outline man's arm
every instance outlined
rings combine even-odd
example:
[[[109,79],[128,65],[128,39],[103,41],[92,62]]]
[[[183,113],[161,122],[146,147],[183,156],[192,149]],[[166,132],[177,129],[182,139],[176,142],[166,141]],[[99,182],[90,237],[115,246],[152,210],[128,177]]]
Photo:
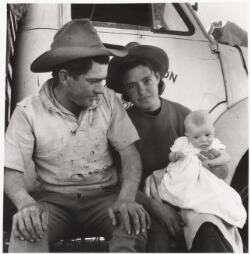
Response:
[[[20,238],[21,240],[36,241],[43,237],[43,233],[46,229],[47,223],[47,214],[43,208],[29,195],[24,178],[24,172],[32,159],[34,148],[35,139],[32,128],[24,109],[27,107],[17,106],[11,117],[5,136],[5,158],[4,181],[4,191],[16,207],[18,211],[13,217],[12,226],[12,230],[14,237]]]
[[[4,190],[6,194],[14,204],[18,210],[25,206],[29,205],[30,204],[35,203],[35,201],[29,194],[27,190],[26,185],[24,179],[23,173],[13,169],[5,168],[4,171]]]
[[[148,214],[143,207],[143,206],[135,202],[135,198],[141,178],[141,174],[142,166],[140,156],[134,144],[132,144],[127,146],[119,151],[121,157],[122,171],[121,188],[120,192],[116,201],[109,211],[113,224],[116,224],[116,218],[115,213],[119,212],[121,216],[125,226],[129,234],[131,233],[131,228],[135,228],[134,229],[137,235],[140,231],[145,232],[148,227],[150,223],[150,219]]]
[[[42,238],[44,233],[47,229],[47,223],[48,221],[47,214],[44,208],[37,204],[35,200],[31,197],[27,190],[23,175],[23,173],[9,168],[5,168],[4,173],[4,190],[6,194],[14,204],[17,207],[18,211],[13,217],[12,226],[12,231],[15,237],[19,238],[22,240],[27,240],[32,242],[37,241]]]

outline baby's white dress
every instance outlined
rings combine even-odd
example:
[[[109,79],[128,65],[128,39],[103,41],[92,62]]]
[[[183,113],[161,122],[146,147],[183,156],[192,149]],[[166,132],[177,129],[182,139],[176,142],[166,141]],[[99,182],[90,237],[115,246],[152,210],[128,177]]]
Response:
[[[181,208],[187,209],[191,209],[199,213],[203,213],[215,215],[219,217],[229,224],[242,228],[246,220],[246,213],[239,194],[231,187],[212,173],[206,168],[202,164],[197,155],[201,151],[195,147],[188,141],[187,137],[179,137],[171,148],[171,151],[175,152],[179,151],[185,153],[185,159],[170,163],[165,170],[163,177],[159,186],[158,187],[158,191],[161,199]],[[225,149],[225,147],[216,137],[209,148],[209,150],[213,148],[219,150]]]

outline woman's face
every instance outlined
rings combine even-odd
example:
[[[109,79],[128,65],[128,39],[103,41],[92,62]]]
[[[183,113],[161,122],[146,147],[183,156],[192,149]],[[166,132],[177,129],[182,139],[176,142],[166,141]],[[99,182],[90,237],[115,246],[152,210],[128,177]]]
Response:
[[[144,111],[153,111],[159,108],[161,104],[158,92],[158,85],[160,81],[160,77],[159,73],[155,73],[148,67],[143,65],[139,65],[130,70],[126,72],[123,78],[123,82],[125,89],[125,91],[128,96],[133,104]]]

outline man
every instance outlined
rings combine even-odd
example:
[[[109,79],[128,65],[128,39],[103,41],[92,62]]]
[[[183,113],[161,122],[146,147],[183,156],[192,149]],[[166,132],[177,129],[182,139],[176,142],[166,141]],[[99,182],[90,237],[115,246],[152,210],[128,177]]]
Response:
[[[9,252],[48,252],[48,244],[66,236],[73,227],[81,234],[98,234],[110,239],[109,246],[109,252],[141,252],[145,250],[147,237],[146,232],[150,222],[149,216],[142,206],[135,202],[135,197],[141,177],[141,161],[134,144],[139,136],[114,92],[102,86],[106,78],[109,55],[124,56],[127,52],[123,47],[103,44],[89,21],[84,19],[79,19],[67,23],[57,32],[51,45],[51,49],[40,56],[32,63],[31,68],[32,72],[47,72],[52,71],[53,77],[45,83],[37,95],[29,97],[18,103],[10,121],[5,138],[5,192],[15,205],[18,211],[13,217],[12,229]],[[38,179],[41,185],[39,190],[32,195],[28,193],[24,180],[23,175],[31,160],[34,161]],[[122,173],[121,188],[117,188],[117,173],[109,149],[110,145],[120,153],[122,164]]]

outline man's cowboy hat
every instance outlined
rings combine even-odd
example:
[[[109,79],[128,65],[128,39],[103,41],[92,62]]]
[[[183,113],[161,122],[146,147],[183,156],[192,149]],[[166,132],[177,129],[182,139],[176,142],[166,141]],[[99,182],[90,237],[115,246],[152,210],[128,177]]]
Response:
[[[125,89],[122,89],[123,84],[122,83],[122,73],[121,69],[125,64],[129,62],[133,59],[144,59],[151,63],[159,73],[162,79],[168,71],[169,63],[168,57],[164,50],[160,48],[154,46],[148,45],[141,45],[135,42],[132,42],[127,45],[128,51],[128,55],[124,57],[113,57],[109,64],[108,68],[107,81],[107,86],[112,89],[119,93],[123,93]]]
[[[121,57],[127,55],[127,50],[125,47],[116,45],[102,43],[97,33],[97,32],[88,19],[76,19],[67,23],[55,34],[54,39],[51,45],[51,49],[47,51],[38,57],[31,65],[31,71],[36,72],[48,72],[53,70],[53,68],[64,63],[77,59],[98,56],[108,56],[112,55]]]

